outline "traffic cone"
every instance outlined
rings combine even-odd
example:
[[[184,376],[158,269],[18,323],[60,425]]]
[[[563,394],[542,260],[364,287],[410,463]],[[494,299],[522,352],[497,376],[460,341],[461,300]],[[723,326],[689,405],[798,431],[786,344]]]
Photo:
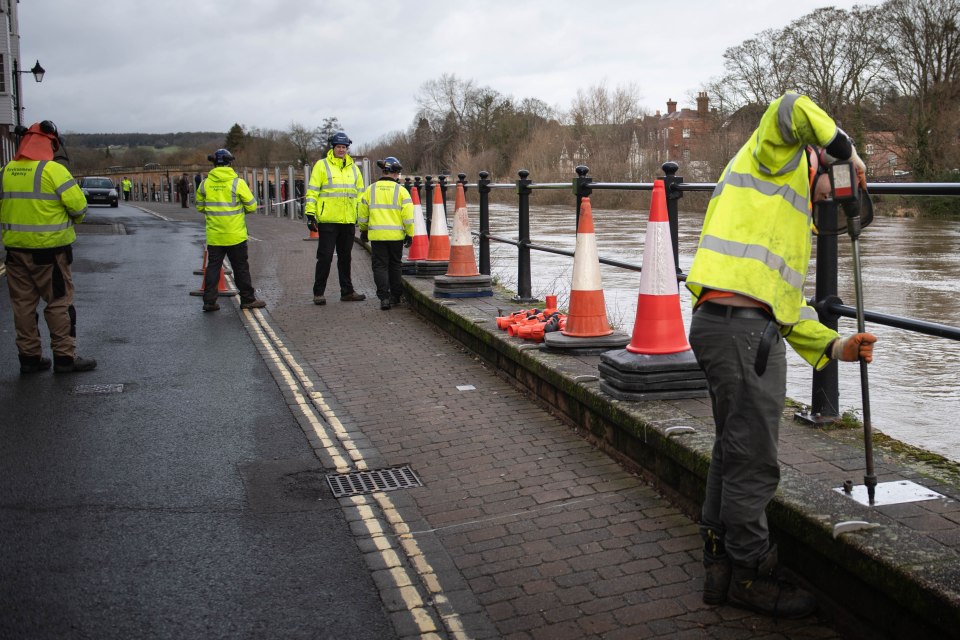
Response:
[[[427,261],[450,261],[450,244],[447,223],[445,215],[442,194],[439,183],[434,186],[434,193],[432,215]]]
[[[422,206],[420,202],[418,188],[412,188],[411,193],[414,209],[414,236],[408,250],[407,259],[409,261],[422,260],[427,258],[429,241]]]
[[[691,349],[686,337],[681,312],[679,291],[673,253],[669,222],[667,216],[665,191],[663,181],[656,180],[653,188],[650,214],[646,233],[636,317],[631,340],[626,349],[632,353],[651,355],[677,353]]]
[[[450,242],[449,264],[446,275],[459,277],[466,276],[479,276],[480,273],[477,266],[465,197],[463,183],[457,183],[457,189],[455,203],[455,210],[452,235]]]
[[[575,337],[593,337],[610,335],[614,332],[607,320],[604,295],[602,288],[597,248],[591,208],[589,197],[584,197],[582,201],[575,248],[572,286],[566,327],[561,333],[566,336]]]
[[[669,223],[667,218],[665,188],[662,180],[656,180],[653,188],[650,217],[647,228],[635,325],[630,343],[624,348],[603,353],[598,368],[601,378],[600,389],[618,400],[638,401],[706,397],[710,394],[706,379],[687,341],[683,325]]]
[[[309,232],[308,237],[303,238],[303,240],[308,241],[319,241],[319,235],[318,231],[308,229]]]
[[[225,277],[225,269],[221,266],[218,288],[218,296],[231,296],[238,295],[239,291],[237,289],[228,287]],[[190,291],[190,295],[195,296],[202,296],[204,292],[204,285],[205,273],[201,279],[200,287],[198,290]]]

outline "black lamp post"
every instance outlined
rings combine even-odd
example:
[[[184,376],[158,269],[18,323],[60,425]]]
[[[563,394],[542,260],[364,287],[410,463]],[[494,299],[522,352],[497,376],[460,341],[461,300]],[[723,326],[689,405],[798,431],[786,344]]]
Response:
[[[41,83],[46,70],[40,64],[38,59],[35,64],[29,71],[19,70],[18,65],[18,60],[14,57],[13,64],[14,101],[16,124],[15,131],[19,131],[22,125],[21,121],[22,101],[20,91],[19,75],[26,73],[32,73],[37,83]],[[20,134],[16,133],[18,141],[19,143]]]

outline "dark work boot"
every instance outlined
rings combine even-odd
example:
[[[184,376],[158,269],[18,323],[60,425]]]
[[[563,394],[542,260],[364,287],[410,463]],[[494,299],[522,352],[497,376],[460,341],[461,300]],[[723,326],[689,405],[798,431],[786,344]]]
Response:
[[[775,617],[788,618],[800,618],[810,615],[816,610],[817,604],[813,595],[779,576],[776,545],[760,558],[756,568],[736,564],[732,564],[732,578],[728,595],[728,603],[732,605]]]
[[[366,299],[365,294],[361,294],[356,292],[354,292],[345,295],[341,295],[341,301],[362,301]]]
[[[88,358],[61,356],[54,356],[54,371],[57,373],[80,372],[90,371],[95,369],[97,365],[96,359]]]
[[[731,562],[726,552],[720,532],[710,527],[700,526],[700,533],[704,540],[703,563],[705,572],[703,592],[703,603],[711,605],[720,605],[726,602],[731,579],[732,569]]]
[[[20,365],[20,373],[23,374],[45,371],[51,368],[51,359],[40,356],[25,356],[21,354],[18,354]]]
[[[380,309],[383,310],[390,310],[391,306],[391,301],[387,298],[385,298],[380,300]]]

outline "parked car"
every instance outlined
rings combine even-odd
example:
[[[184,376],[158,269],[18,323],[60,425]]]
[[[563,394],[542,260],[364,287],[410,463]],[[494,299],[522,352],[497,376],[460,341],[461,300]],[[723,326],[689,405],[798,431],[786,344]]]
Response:
[[[118,191],[112,180],[106,177],[85,177],[81,179],[81,188],[87,200],[88,204],[108,204],[114,208],[118,207],[119,197]]]

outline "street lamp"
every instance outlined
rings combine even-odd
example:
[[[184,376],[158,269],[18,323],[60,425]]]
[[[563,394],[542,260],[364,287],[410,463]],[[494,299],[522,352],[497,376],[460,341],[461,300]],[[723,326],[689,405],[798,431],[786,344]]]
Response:
[[[18,65],[18,60],[14,57],[13,64],[14,103],[15,101],[16,126],[18,131],[21,127],[21,114],[22,108],[20,90],[19,75],[27,73],[32,73],[37,83],[41,83],[46,70],[40,64],[38,59],[35,64],[29,71],[19,70]],[[19,141],[20,134],[18,132],[17,136]]]

